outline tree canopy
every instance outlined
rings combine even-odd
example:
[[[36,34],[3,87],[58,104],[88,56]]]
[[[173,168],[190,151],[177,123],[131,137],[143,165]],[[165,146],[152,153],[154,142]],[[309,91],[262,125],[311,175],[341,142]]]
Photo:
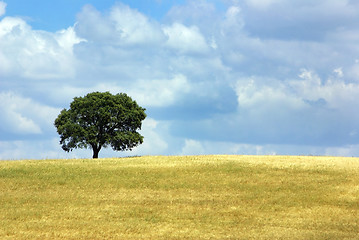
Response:
[[[60,137],[60,142],[62,149],[68,152],[76,148],[92,148],[93,152],[93,158],[97,158],[101,149],[110,146],[116,151],[122,151],[129,150],[143,143],[143,136],[136,131],[141,129],[142,121],[146,118],[145,109],[141,107],[126,94],[122,93],[114,95],[108,92],[92,92],[83,97],[75,97],[71,103],[69,109],[63,109],[56,119],[54,124]]]

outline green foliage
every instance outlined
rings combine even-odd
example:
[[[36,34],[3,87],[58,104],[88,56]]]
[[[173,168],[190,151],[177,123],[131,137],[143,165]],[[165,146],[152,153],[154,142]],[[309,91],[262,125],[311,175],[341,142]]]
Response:
[[[122,93],[114,95],[108,92],[103,93],[99,92],[88,93],[85,97],[75,97],[70,106],[70,110],[63,109],[55,121],[55,125],[60,136],[60,143],[64,151],[70,151],[76,148],[92,148],[94,153],[93,157],[98,158],[98,152],[104,147],[111,146],[113,150],[118,151],[130,150],[143,142],[143,137],[136,131],[141,129],[142,121],[146,118],[145,109],[141,107],[126,94]]]

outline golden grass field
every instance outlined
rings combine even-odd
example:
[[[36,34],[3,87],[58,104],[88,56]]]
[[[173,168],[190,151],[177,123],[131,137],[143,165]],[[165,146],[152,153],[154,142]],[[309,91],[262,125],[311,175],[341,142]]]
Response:
[[[278,156],[245,156],[220,155],[216,156],[189,156],[179,157],[149,156],[132,158],[102,159],[0,161],[0,239],[359,239],[359,158]]]

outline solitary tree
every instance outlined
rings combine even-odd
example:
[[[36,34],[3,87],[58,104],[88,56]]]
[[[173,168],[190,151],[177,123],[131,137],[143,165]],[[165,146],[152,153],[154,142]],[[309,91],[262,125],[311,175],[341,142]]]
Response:
[[[142,121],[146,118],[145,109],[141,107],[126,94],[122,93],[114,95],[108,92],[92,92],[83,97],[75,97],[71,104],[69,110],[63,109],[55,121],[55,125],[60,136],[60,142],[62,149],[68,152],[76,148],[92,148],[93,152],[93,158],[98,158],[99,151],[104,147],[111,146],[113,150],[118,151],[130,150],[143,142],[143,137],[136,131],[141,129]]]

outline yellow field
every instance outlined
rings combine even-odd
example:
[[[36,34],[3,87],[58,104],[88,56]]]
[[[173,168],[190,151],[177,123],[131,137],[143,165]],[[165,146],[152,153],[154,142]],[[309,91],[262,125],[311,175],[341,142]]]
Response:
[[[0,239],[359,239],[359,158],[276,156],[231,156],[143,157],[114,159],[11,161],[0,161]]]

